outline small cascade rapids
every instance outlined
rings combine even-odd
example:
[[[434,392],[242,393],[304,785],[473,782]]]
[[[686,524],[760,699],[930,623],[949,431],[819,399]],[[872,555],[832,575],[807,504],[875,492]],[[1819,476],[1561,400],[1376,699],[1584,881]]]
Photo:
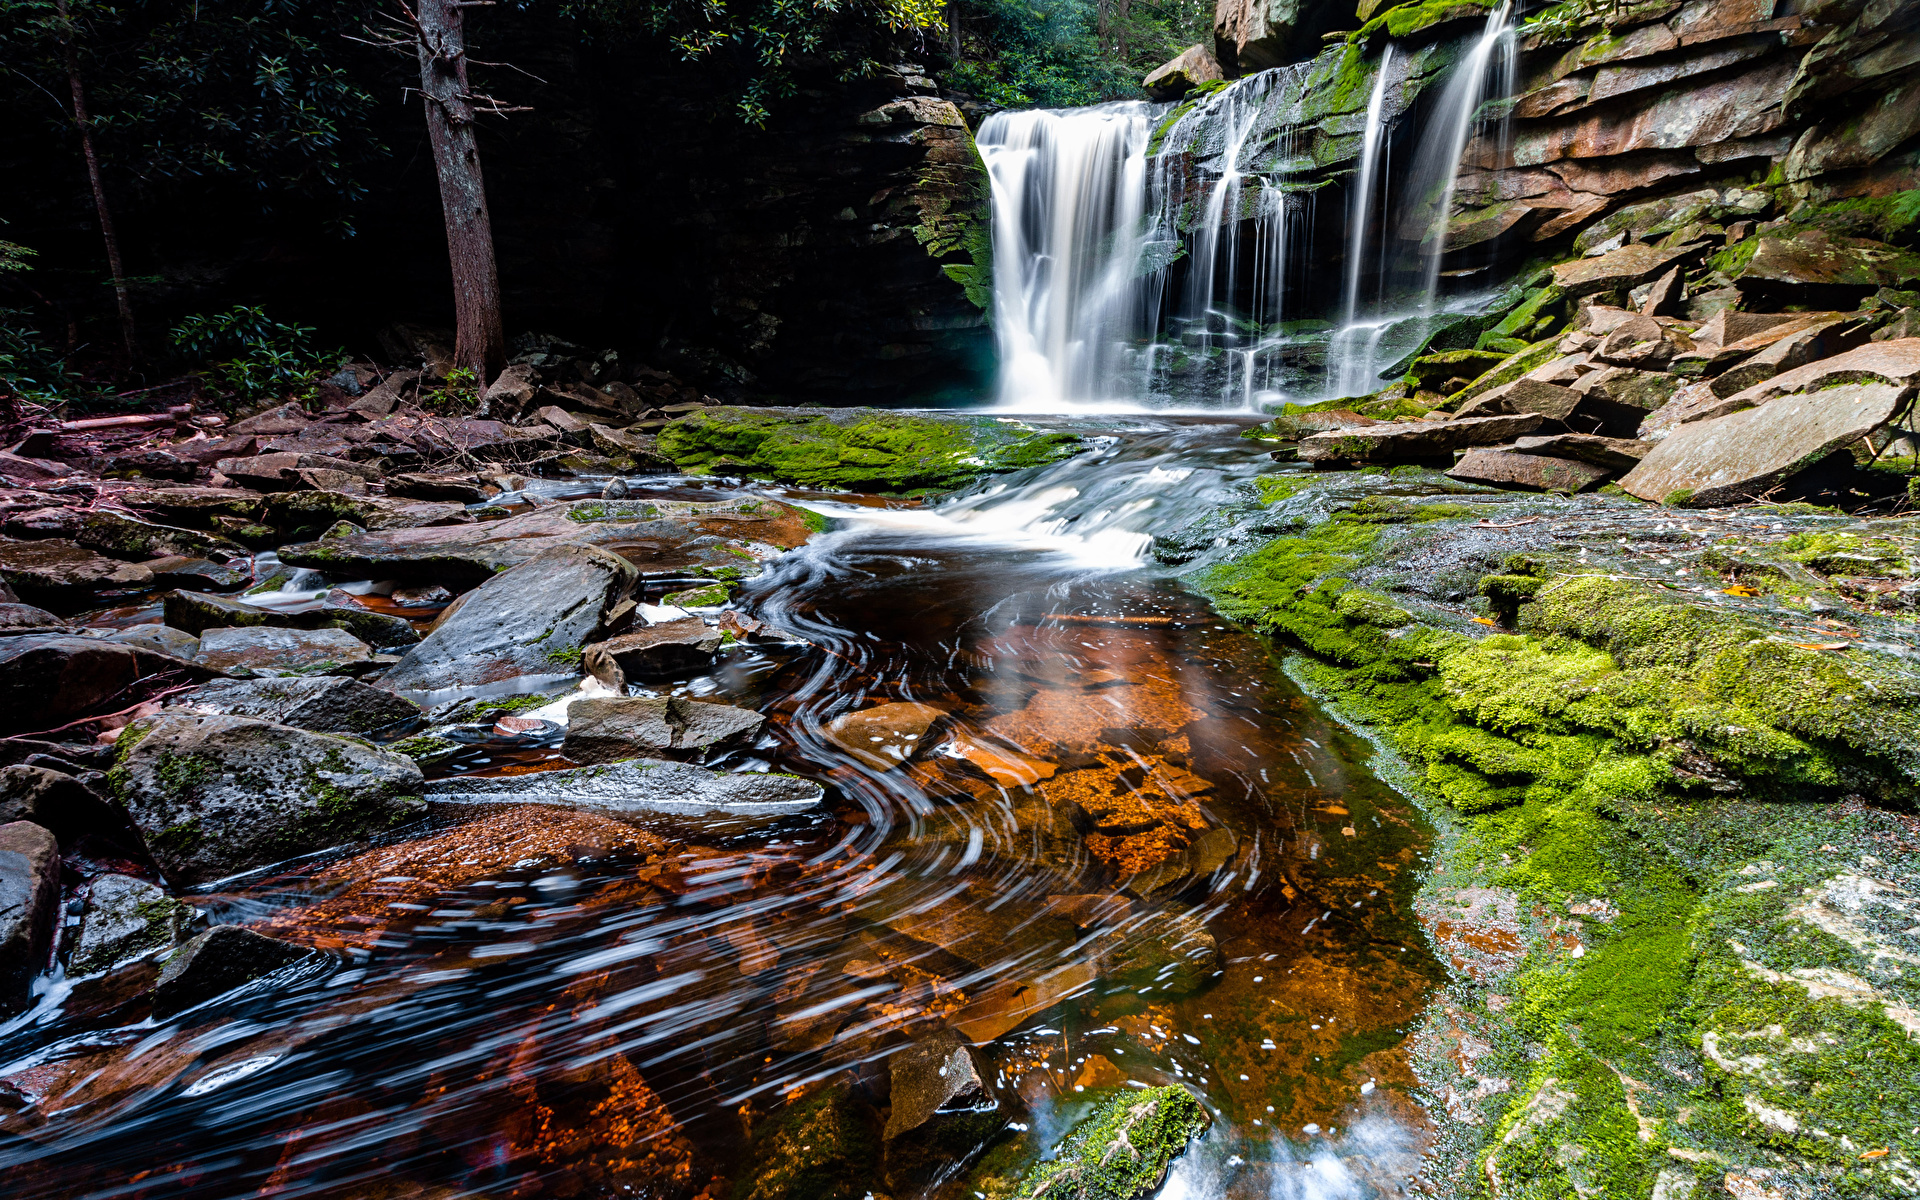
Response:
[[[1181,105],[1118,102],[1089,108],[999,113],[985,119],[975,139],[992,185],[996,334],[1002,361],[997,403],[1006,411],[1264,411],[1285,400],[1368,394],[1436,331],[1446,313],[1476,300],[1443,298],[1441,263],[1457,170],[1489,97],[1513,94],[1514,3],[1503,0],[1461,55],[1416,132],[1411,172],[1394,164],[1395,125],[1407,103],[1404,91],[1421,55],[1387,44],[1373,70],[1356,168],[1348,183],[1344,235],[1315,253],[1315,181],[1288,182],[1298,167],[1287,130],[1308,88],[1327,86],[1310,61],[1249,75]],[[1339,267],[1316,261],[1343,245]]]

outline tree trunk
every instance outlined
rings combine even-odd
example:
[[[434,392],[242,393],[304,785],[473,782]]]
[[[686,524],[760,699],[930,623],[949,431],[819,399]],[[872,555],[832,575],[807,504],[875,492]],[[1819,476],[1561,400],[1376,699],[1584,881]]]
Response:
[[[123,341],[130,365],[138,358],[134,320],[116,232],[104,189],[99,163],[91,135],[91,127],[79,65],[77,31],[69,13],[67,0],[56,0],[56,8],[64,28],[64,47],[70,87],[73,123],[79,135],[97,217],[103,238],[112,282],[115,290]]]
[[[1130,57],[1129,32],[1130,10],[1130,0],[1115,0],[1116,10],[1116,57],[1124,64]]]
[[[473,372],[482,389],[504,369],[505,358],[497,273],[484,185],[476,138],[474,100],[468,86],[461,5],[455,0],[420,0],[418,7],[418,50],[426,117],[442,199],[454,291],[456,324],[455,361]]]

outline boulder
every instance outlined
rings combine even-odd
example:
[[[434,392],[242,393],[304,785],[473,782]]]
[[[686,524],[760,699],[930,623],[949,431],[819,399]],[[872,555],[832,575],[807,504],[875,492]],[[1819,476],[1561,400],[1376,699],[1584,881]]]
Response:
[[[1516,453],[1542,455],[1588,463],[1618,471],[1630,470],[1653,448],[1652,442],[1574,433],[1518,438],[1511,448]]]
[[[721,774],[689,764],[636,758],[609,764],[496,778],[455,777],[426,783],[425,797],[435,802],[545,804],[627,815],[657,814],[694,818],[760,818],[782,816],[809,810],[819,805],[822,795],[819,785],[784,774]]]
[[[28,820],[0,824],[0,1016],[10,1015],[28,1006],[32,981],[46,965],[58,916],[60,856],[56,839],[50,831]]]
[[[116,742],[117,766],[109,775],[118,798],[141,832],[157,863],[176,886],[190,886],[386,831],[421,814],[421,772],[409,759],[347,739],[238,716],[190,716],[165,713],[130,723]]]
[[[180,556],[168,556],[141,563],[152,573],[155,587],[225,590],[235,590],[248,586],[252,581],[252,575],[244,559],[239,566],[230,566],[203,558]]]
[[[138,646],[160,653],[189,660],[199,651],[199,640],[197,636],[163,624],[143,624],[120,629],[105,635],[105,640]]]
[[[674,750],[702,751],[717,746],[749,740],[766,724],[761,714],[733,706],[694,701],[683,698],[603,697],[572,702],[567,708],[568,724],[563,752],[567,758],[579,763],[603,763]]]
[[[890,1113],[883,1131],[886,1181],[895,1194],[914,1191],[971,1159],[1004,1128],[1014,1113],[993,1083],[993,1070],[954,1032],[942,1029],[888,1056]]]
[[[1674,334],[1650,316],[1636,314],[1613,329],[1594,353],[1595,360],[1617,367],[1657,370],[1664,367],[1675,355],[1692,348],[1691,340]]]
[[[53,538],[33,541],[0,541],[0,578],[25,600],[57,607],[88,604],[101,593],[150,586],[153,574],[144,567],[106,558],[67,539]]]
[[[216,552],[236,556],[246,553],[243,546],[208,533],[153,524],[113,510],[54,507],[17,514],[7,520],[3,529],[11,536],[30,539],[57,538],[68,540],[83,548],[118,557],[144,560],[168,556],[197,557]]]
[[[260,627],[231,628],[214,626],[201,633],[198,652],[193,661],[201,666],[233,674],[299,675],[356,673],[372,667],[372,649],[345,630],[328,628],[308,630]]]
[[[1787,227],[1765,233],[1715,256],[1714,265],[1746,295],[1787,299],[1801,303],[1830,303],[1845,307],[1883,287],[1904,288],[1920,287],[1920,254],[1868,239],[1839,236],[1822,230]]]
[[[67,963],[70,974],[80,976],[107,970],[141,954],[176,945],[197,915],[195,908],[171,898],[162,888],[125,875],[106,874],[93,880],[86,893],[86,909]]]
[[[109,835],[122,834],[126,827],[126,819],[86,782],[65,770],[21,762],[0,769],[0,823],[28,820],[53,832],[62,842],[71,843],[90,833]],[[102,777],[92,772],[77,772],[96,780]]]
[[[102,706],[115,701],[115,708],[131,706],[153,692],[174,684],[203,681],[219,673],[204,666],[151,651],[140,646],[55,632],[17,634],[0,639],[0,727],[15,732],[54,728],[84,716],[106,711]]]
[[[509,364],[487,387],[482,396],[478,412],[480,416],[506,420],[516,419],[527,412],[538,388],[536,371],[532,366],[524,364]]]
[[[1741,406],[1762,404],[1773,397],[1850,382],[1876,381],[1903,388],[1920,387],[1920,337],[1868,343],[1848,352],[1785,371],[1728,397],[1728,402]]]
[[[1422,421],[1393,423],[1309,436],[1299,443],[1299,457],[1310,462],[1362,461],[1375,462],[1442,458],[1468,446],[1497,444],[1533,431],[1544,421],[1538,413],[1461,418],[1435,422]]]
[[[1202,44],[1196,44],[1186,48],[1177,56],[1148,74],[1141,85],[1156,100],[1175,100],[1202,83],[1221,80],[1223,76],[1221,68],[1212,51]]]
[[[490,493],[471,475],[420,473],[401,473],[389,477],[385,484],[388,495],[430,501],[454,501],[463,504],[476,504],[485,501]]]
[[[48,611],[31,605],[16,603],[0,603],[0,632],[29,629],[50,629],[64,626],[63,619]]]
[[[1632,495],[1647,500],[1702,506],[1735,503],[1760,496],[1781,482],[1869,434],[1899,411],[1912,391],[1876,378],[1853,382],[1838,382],[1768,399],[1765,403],[1720,417],[1678,424],[1619,484]]]
[[[883,771],[902,764],[914,755],[932,727],[948,715],[945,711],[930,705],[912,702],[890,702],[835,717],[824,727],[823,736],[834,746],[869,767]]]
[[[180,946],[167,959],[152,992],[155,1015],[172,1015],[228,993],[250,982],[298,964],[322,964],[328,957],[316,950],[268,937],[236,925],[217,925]]]
[[[342,520],[375,532],[470,523],[473,519],[463,503],[447,500],[428,501],[377,497],[326,489],[282,492],[268,498],[265,504],[266,521],[282,529],[322,529]]]
[[[413,624],[404,617],[368,608],[349,592],[335,588],[322,598],[317,616],[328,625],[342,628],[374,647],[381,649],[396,648],[416,644],[422,639]]]
[[[391,530],[284,546],[278,551],[282,562],[337,573],[355,572],[363,577],[477,581],[522,564],[559,545],[599,545],[613,549],[647,576],[699,574],[723,567],[737,571],[804,542],[813,530],[803,510],[769,499],[743,496],[714,502],[640,500],[618,501],[593,500],[551,505],[514,517],[468,525]]]
[[[61,463],[19,455],[9,452],[0,452],[0,477],[19,483],[38,483],[66,478],[73,474],[73,469]]]
[[[1858,348],[1870,340],[1871,323],[1837,317],[1827,320],[1807,323],[1796,331],[1774,339],[1771,344],[1712,377],[1709,389],[1717,396],[1728,397],[1787,371]]]
[[[674,469],[674,463],[661,452],[654,438],[645,434],[617,430],[603,424],[591,423],[586,427],[595,449],[617,461],[630,461],[633,469],[644,471],[670,471]]]
[[[1348,410],[1334,409],[1280,415],[1243,433],[1243,437],[1266,440],[1293,441],[1308,435],[1342,429],[1376,425],[1379,421]]]
[[[1686,383],[1685,379],[1663,372],[1621,367],[1606,367],[1580,376],[1571,386],[1578,392],[1596,397],[1614,406],[1638,410],[1643,413],[1654,411],[1667,402],[1676,391]]]
[[[346,677],[270,678],[217,680],[167,701],[167,708],[186,714],[256,718],[314,732],[368,733],[420,717],[420,707],[388,691]]]
[[[274,435],[296,433],[312,423],[312,419],[297,400],[277,405],[236,421],[227,427],[229,432],[237,434]]]
[[[1785,313],[1755,313],[1724,309],[1714,314],[1697,329],[1692,338],[1697,346],[1728,347],[1775,327],[1799,320],[1805,314]]]
[[[1696,255],[1702,247],[1697,244],[1665,250],[1641,243],[1633,243],[1597,256],[1578,259],[1554,266],[1554,284],[1566,295],[1572,298],[1604,292],[1627,289],[1658,278],[1676,265]]]
[[[1617,473],[1616,469],[1578,460],[1499,448],[1476,448],[1469,451],[1445,474],[1459,480],[1527,490],[1577,493],[1598,485]]]
[[[715,663],[725,638],[724,633],[695,616],[664,622],[587,647],[581,659],[587,671],[610,688],[622,689],[628,679],[661,680],[698,673]]]
[[[211,525],[217,517],[231,517],[247,520],[256,520],[262,508],[263,498],[260,493],[234,488],[184,487],[163,489],[132,489],[118,493],[117,500],[130,509],[155,514],[167,522],[199,527]]]
[[[1164,906],[1139,916],[1113,919],[1095,935],[1094,944],[1099,950],[1105,974],[1134,986],[1150,985],[1154,993],[1163,997],[1190,994],[1209,984],[1223,966],[1224,956],[1214,936],[1199,918],[1174,906]],[[1198,863],[1194,875],[1207,875],[1206,863]]]
[[[326,454],[298,451],[280,451],[244,458],[221,459],[214,465],[217,471],[241,487],[260,492],[277,492],[309,486],[297,473],[302,468],[316,468],[343,472],[369,482],[377,481],[381,474],[376,468]]]
[[[490,579],[451,607],[422,642],[411,648],[383,679],[382,686],[401,692],[432,692],[483,686],[518,679],[548,680],[579,675],[583,647],[599,635],[612,609],[630,594],[638,573],[623,558],[591,546],[559,546],[522,565]]]

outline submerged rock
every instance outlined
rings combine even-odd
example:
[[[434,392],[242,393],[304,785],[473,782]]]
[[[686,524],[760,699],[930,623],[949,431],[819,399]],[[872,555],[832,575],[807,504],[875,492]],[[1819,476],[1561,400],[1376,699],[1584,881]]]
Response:
[[[420,771],[409,759],[347,739],[236,716],[201,717],[165,714],[136,721],[122,732],[109,781],[169,880],[180,887],[201,883],[390,829],[422,813]]]
[[[1045,431],[1020,422],[972,414],[912,413],[860,408],[840,409],[711,407],[679,417],[659,433],[658,444],[682,469],[710,474],[737,475],[804,486],[869,491],[898,491],[957,488],[983,475],[1044,465],[1077,454],[1088,446],[1077,434]]]
[[[519,679],[563,678],[580,674],[583,646],[599,635],[613,608],[630,594],[638,573],[625,559],[591,546],[560,546],[515,569],[504,572],[459,599],[424,640],[410,649],[382,680],[382,685],[394,691],[424,693],[481,686]]]
[[[1042,1196],[1088,1200],[1142,1200],[1161,1188],[1171,1163],[1186,1151],[1189,1143],[1211,1125],[1211,1117],[1204,1106],[1186,1089],[1175,1086],[1127,1092],[1113,1098],[1080,1123],[1059,1146],[1053,1159],[1036,1165],[1016,1194],[1020,1200],[1037,1200]]]
[[[314,732],[368,732],[421,716],[420,707],[394,693],[347,678],[333,676],[317,678],[277,678],[218,680],[168,701],[168,708],[201,715],[223,715],[255,718]]]
[[[30,982],[44,968],[51,943],[58,911],[60,857],[54,834],[31,821],[14,821],[0,826],[0,1015],[8,1015],[28,1005]]]
[[[911,702],[889,702],[834,718],[824,729],[825,738],[839,749],[875,770],[885,770],[901,765],[914,755],[930,729],[948,714],[935,706]]]
[[[88,888],[87,907],[67,967],[73,975],[84,975],[106,970],[132,957],[176,944],[197,913],[191,906],[171,898],[161,887],[125,875],[109,874],[95,879]]]
[[[971,1046],[951,1031],[942,1031],[888,1057],[891,1108],[883,1133],[887,1184],[897,1192],[906,1192],[948,1175],[979,1153],[1007,1124],[1012,1114],[992,1080],[992,1073]]]
[[[265,936],[235,925],[218,925],[193,938],[170,955],[153,990],[155,1012],[170,1015],[226,993],[252,981],[303,961],[319,962],[326,956],[308,948]]]
[[[817,806],[823,795],[818,785],[786,774],[722,774],[687,764],[645,759],[631,759],[615,763],[497,778],[458,777],[427,782],[424,795],[433,801],[553,804],[618,814],[662,814],[693,817],[770,817],[802,812]]]
[[[872,1128],[872,1111],[858,1100],[844,1074],[802,1098],[793,1100],[759,1124],[752,1137],[732,1200],[860,1200],[871,1191],[880,1148]]]

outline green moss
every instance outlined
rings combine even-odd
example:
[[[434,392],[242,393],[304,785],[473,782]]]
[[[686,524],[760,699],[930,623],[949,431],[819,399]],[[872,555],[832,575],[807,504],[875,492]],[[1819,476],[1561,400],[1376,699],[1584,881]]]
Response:
[[[1479,15],[1493,6],[1492,0],[1417,0],[1389,9],[1370,20],[1348,39],[1352,43],[1366,43],[1379,34],[1399,39],[1448,21]]]
[[[817,533],[825,532],[831,528],[832,521],[820,513],[804,508],[796,509],[800,514],[802,520],[810,532]]]
[[[1254,482],[1260,504],[1269,505],[1290,498],[1309,487],[1309,480],[1300,476],[1274,475],[1258,477]]]
[[[729,598],[729,588],[724,584],[714,584],[708,586],[683,590],[667,594],[662,599],[662,603],[684,608],[713,607],[724,605]]]
[[[1044,465],[1073,455],[1086,447],[1077,435],[1038,430],[1017,422],[972,415],[933,415],[865,409],[827,410],[785,410],[712,407],[678,418],[659,433],[659,447],[684,469],[697,472],[719,465],[756,477],[808,487],[897,492],[958,487],[990,473]]]
[[[1142,1200],[1158,1190],[1173,1160],[1185,1152],[1190,1141],[1206,1129],[1212,1120],[1200,1102],[1182,1087],[1161,1087],[1118,1095],[1095,1110],[1066,1137],[1053,1159],[1036,1165],[1016,1195],[1028,1199],[1040,1193],[1084,1200]]]
[[[547,659],[555,663],[570,667],[578,667],[581,661],[582,651],[579,647],[567,647],[548,651],[546,655]]]
[[[773,1114],[754,1132],[748,1152],[748,1163],[733,1185],[730,1200],[860,1200],[877,1174],[880,1141],[844,1082],[837,1082]]]
[[[157,853],[173,857],[185,857],[191,855],[207,838],[198,818],[194,817],[174,824],[149,838],[150,847]]]

